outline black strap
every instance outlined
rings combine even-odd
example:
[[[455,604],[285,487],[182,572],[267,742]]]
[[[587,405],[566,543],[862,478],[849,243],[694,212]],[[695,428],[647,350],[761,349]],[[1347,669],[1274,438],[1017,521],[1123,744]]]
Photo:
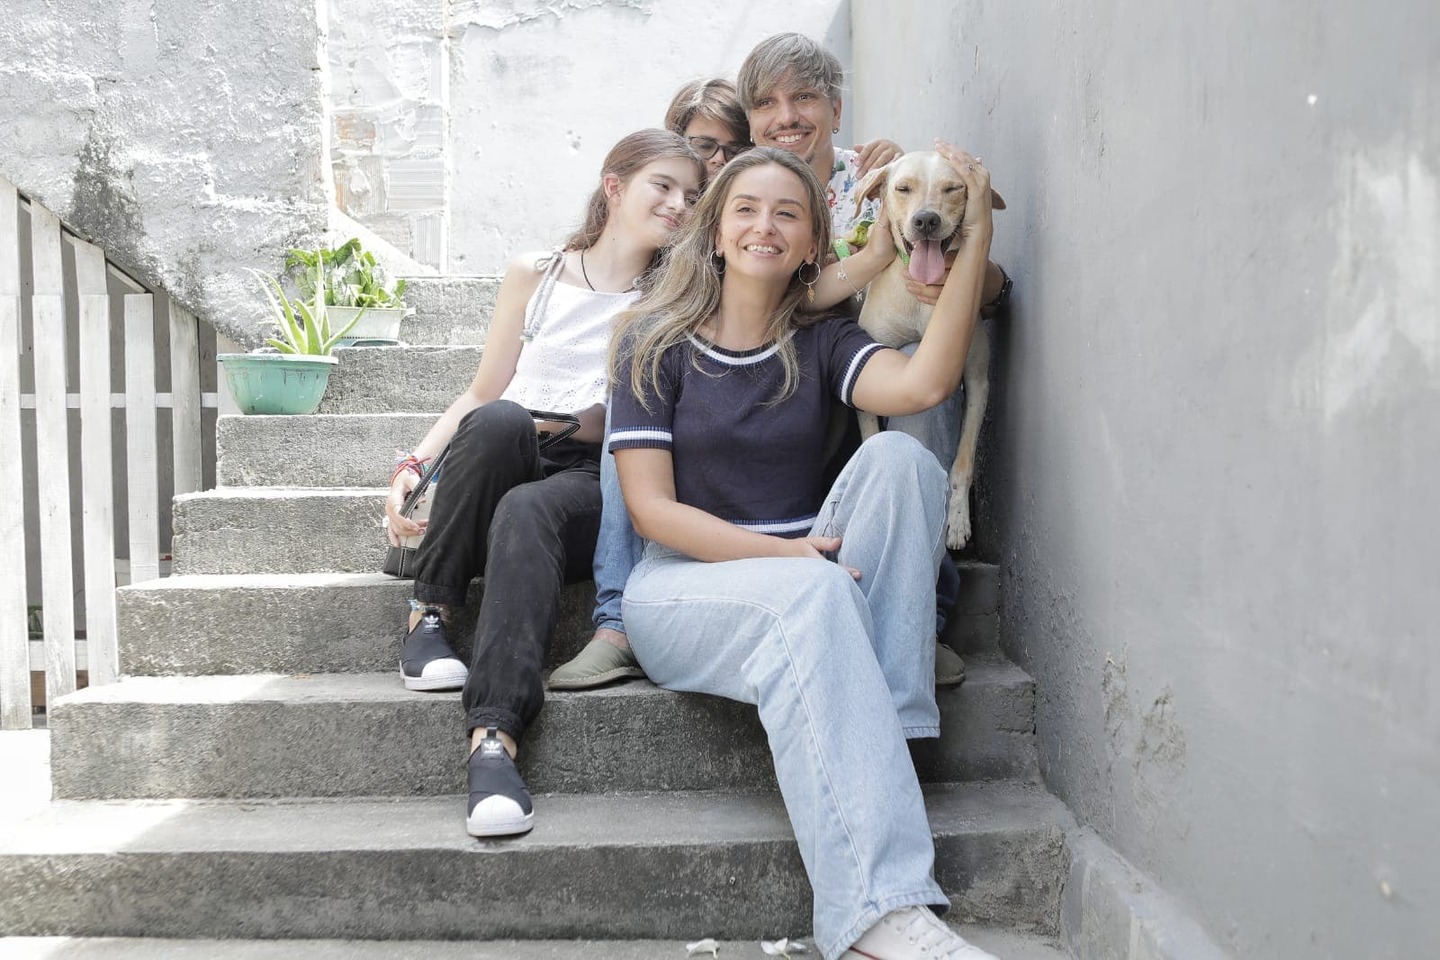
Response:
[[[539,450],[543,451],[570,437],[580,429],[580,420],[574,414],[534,410],[527,410],[533,420],[560,423],[565,424],[560,430],[553,433],[541,433],[539,440]],[[452,446],[452,442],[448,442],[422,474],[419,480],[402,505],[400,512],[401,516],[408,518],[425,494],[442,465]]]
[[[543,451],[570,437],[579,430],[581,425],[576,415],[535,410],[528,410],[534,420],[541,421],[564,423],[562,429],[554,433],[540,433],[539,449]]]

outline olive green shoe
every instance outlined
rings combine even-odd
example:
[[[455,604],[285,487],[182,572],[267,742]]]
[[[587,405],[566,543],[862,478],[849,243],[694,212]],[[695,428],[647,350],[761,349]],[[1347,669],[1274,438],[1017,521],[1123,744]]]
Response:
[[[936,685],[940,687],[954,686],[960,684],[965,678],[965,668],[963,659],[951,648],[944,643],[937,640],[935,661]]]
[[[622,649],[599,637],[591,639],[578,655],[552,672],[547,685],[552,690],[575,690],[592,688],[621,679],[646,676],[631,649]]]

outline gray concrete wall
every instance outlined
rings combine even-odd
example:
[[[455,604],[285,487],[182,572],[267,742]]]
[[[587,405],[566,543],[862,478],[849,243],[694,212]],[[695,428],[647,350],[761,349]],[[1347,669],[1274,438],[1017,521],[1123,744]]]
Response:
[[[265,0],[236,5],[172,0],[50,0],[6,5],[0,34],[0,172],[147,284],[164,289],[192,311],[243,341],[259,342],[252,330],[260,314],[245,266],[274,271],[283,248],[326,229],[329,205],[322,118],[323,71],[317,57],[318,5]]]
[[[1440,650],[1435,644],[1436,546],[1440,525],[1440,8],[1427,0],[1174,4],[1032,2],[1004,4],[858,0],[852,10],[856,134],[922,145],[939,132],[983,154],[1011,208],[997,216],[996,256],[1017,280],[1013,315],[1000,322],[980,542],[1003,565],[1006,645],[1040,681],[1039,728],[1045,777],[1081,820],[1185,906],[1219,944],[1239,957],[1426,957],[1439,944]]]

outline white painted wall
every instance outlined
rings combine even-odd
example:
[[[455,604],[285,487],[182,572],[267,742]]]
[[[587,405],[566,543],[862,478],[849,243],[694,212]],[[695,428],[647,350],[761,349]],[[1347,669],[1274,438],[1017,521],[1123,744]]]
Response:
[[[316,53],[321,32],[316,4],[248,0],[240,11],[227,4],[198,4],[172,0],[34,0],[4,5],[0,32],[0,174],[59,216],[70,229],[94,242],[136,277],[242,341],[257,342],[253,328],[260,315],[256,291],[244,268],[276,270],[283,249],[325,230],[329,204],[323,177],[321,78]]]
[[[445,261],[448,227],[446,112],[448,104],[448,50],[444,23],[446,0],[330,0],[327,44],[329,117],[335,200],[341,210],[418,262],[439,268]]]
[[[730,3],[695,0],[455,0],[446,8],[444,0],[331,0],[329,16],[333,163],[340,208],[418,260],[464,274],[495,274],[515,252],[554,244],[575,226],[606,152],[622,135],[659,123],[672,94],[686,79],[733,74],[754,44],[773,33],[794,30],[820,39],[849,67],[849,0],[797,0],[784,4],[747,0]],[[437,202],[436,115],[444,115],[444,199]]]

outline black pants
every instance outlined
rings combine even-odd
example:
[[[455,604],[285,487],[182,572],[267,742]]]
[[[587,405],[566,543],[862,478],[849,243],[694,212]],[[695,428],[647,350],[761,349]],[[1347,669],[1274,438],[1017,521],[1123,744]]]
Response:
[[[600,518],[599,445],[566,440],[540,454],[533,420],[525,409],[510,401],[495,401],[470,412],[460,423],[437,482],[426,533],[416,557],[415,598],[422,602],[463,606],[471,578],[483,575],[485,587],[477,620],[469,675],[462,694],[467,733],[478,727],[495,726],[518,740],[544,703],[541,671],[546,647],[556,625],[563,584],[590,578]]]

